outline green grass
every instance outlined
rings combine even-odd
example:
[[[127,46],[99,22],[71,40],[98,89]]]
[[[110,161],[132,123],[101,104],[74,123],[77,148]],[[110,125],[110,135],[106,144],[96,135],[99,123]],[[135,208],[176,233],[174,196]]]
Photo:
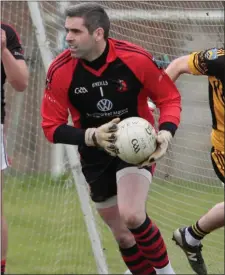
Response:
[[[4,206],[9,226],[9,246],[7,268],[8,274],[93,274],[97,271],[91,247],[76,191],[72,184],[66,188],[65,180],[70,183],[66,177],[56,183],[52,182],[48,177],[33,177],[20,178],[7,177],[4,189]],[[149,214],[159,226],[167,245],[171,262],[177,274],[192,273],[182,252],[172,243],[171,238],[172,231],[180,226],[192,223],[216,203],[223,200],[223,189],[204,188],[203,192],[198,192],[194,185],[188,184],[184,190],[185,183],[176,184],[161,182],[153,183],[147,206]],[[224,245],[223,230],[221,229],[205,238],[203,251],[210,274],[224,274]],[[117,246],[114,241],[110,232],[98,218],[98,222],[109,267],[112,273],[123,273],[126,268],[120,258]]]

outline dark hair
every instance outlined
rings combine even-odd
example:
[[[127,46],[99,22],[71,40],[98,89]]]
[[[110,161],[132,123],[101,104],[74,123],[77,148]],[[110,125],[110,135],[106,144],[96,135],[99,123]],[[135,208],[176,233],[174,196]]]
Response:
[[[90,3],[84,3],[71,6],[66,9],[65,14],[66,16],[73,17],[80,17],[84,19],[84,24],[85,26],[88,30],[91,35],[96,29],[100,27],[103,28],[104,32],[104,38],[107,39],[109,35],[110,23],[109,17],[108,16],[104,9],[98,4],[88,2]]]

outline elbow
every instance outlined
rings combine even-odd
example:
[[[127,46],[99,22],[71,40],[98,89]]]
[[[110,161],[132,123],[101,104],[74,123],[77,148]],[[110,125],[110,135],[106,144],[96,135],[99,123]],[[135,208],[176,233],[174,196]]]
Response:
[[[48,142],[53,143],[54,143],[53,136],[47,132],[48,131],[43,130],[45,136]]]
[[[177,112],[180,120],[180,116],[182,111],[182,105],[181,96],[182,95],[178,94],[174,101],[174,106],[177,110]]]
[[[171,80],[175,82],[179,76],[185,73],[188,73],[189,75],[190,71],[189,69],[188,62],[189,56],[183,56],[179,58],[178,58],[171,62],[169,66],[167,67],[165,71],[170,78]]]
[[[17,91],[19,92],[23,92],[28,86],[28,78],[24,78],[23,80],[15,80],[10,82],[11,86]]]
[[[13,85],[12,85],[16,91],[21,92],[25,91],[26,87],[27,89],[28,84],[26,83],[17,83]]]
[[[9,81],[11,85],[15,90],[19,92],[23,92],[28,86],[29,78],[29,73],[27,69],[22,70],[21,68],[21,75],[16,78],[17,79],[11,79],[13,80]]]
[[[179,61],[175,60],[167,67],[167,69],[165,71],[166,73],[170,78],[174,83],[177,79],[182,73],[181,67],[180,66]]]
[[[50,131],[49,131],[43,127],[42,130],[43,128],[43,132],[48,142],[53,143],[54,143],[53,136]]]
[[[28,77],[26,78],[25,79],[21,84],[20,89],[21,87],[20,91],[25,91],[23,90],[27,89],[28,85],[28,81],[29,81]]]
[[[55,126],[53,129],[50,125],[48,125],[42,122],[41,126],[43,131],[44,135],[46,138],[50,143],[54,143],[54,136],[55,128],[54,130]]]

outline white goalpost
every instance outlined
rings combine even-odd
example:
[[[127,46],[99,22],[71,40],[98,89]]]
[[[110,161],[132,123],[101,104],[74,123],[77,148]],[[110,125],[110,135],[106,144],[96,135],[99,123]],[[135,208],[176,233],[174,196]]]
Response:
[[[52,166],[53,176],[59,177],[63,172],[63,165],[64,149],[68,157],[69,163],[72,168],[72,173],[74,181],[80,202],[86,225],[87,226],[88,236],[91,242],[93,252],[97,266],[98,272],[100,274],[108,274],[108,271],[99,236],[96,226],[95,221],[90,204],[89,199],[89,195],[84,176],[82,176],[80,165],[79,158],[76,146],[62,145],[61,144],[54,146],[52,152]],[[28,2],[28,6],[33,24],[36,29],[36,34],[37,40],[45,70],[46,74],[50,64],[53,59],[53,56],[48,44],[48,41],[46,36],[44,27],[43,22],[39,8],[38,2]],[[56,169],[54,168],[56,165]]]
[[[64,10],[67,5],[83,2],[25,1],[1,1],[2,21],[13,26],[20,35],[24,48],[26,61],[29,67],[30,78],[27,90],[22,94],[16,94],[10,86],[6,84],[6,131],[7,149],[13,166],[5,172],[4,194],[4,208],[9,227],[9,248],[7,266],[7,274],[121,274],[127,269],[122,261],[116,244],[111,233],[98,216],[89,197],[87,185],[82,174],[76,146],[61,145],[52,145],[47,142],[41,129],[40,105],[45,85],[45,75],[51,60],[67,45],[63,42],[64,32]],[[190,274],[191,270],[185,257],[171,241],[172,231],[180,226],[192,224],[212,206],[223,200],[223,189],[212,168],[210,157],[210,142],[211,118],[208,102],[207,77],[182,76],[176,84],[181,92],[183,109],[181,123],[168,154],[157,166],[147,205],[147,211],[158,225],[166,242],[171,261],[177,274]],[[111,20],[111,36],[118,39],[127,40],[143,47],[153,54],[158,62],[165,65],[177,57],[198,50],[222,46],[224,41],[224,5],[222,1],[98,1],[107,11]],[[224,237],[222,229],[211,233],[204,241],[203,253],[210,273],[224,274]],[[159,112],[155,110],[155,117]]]

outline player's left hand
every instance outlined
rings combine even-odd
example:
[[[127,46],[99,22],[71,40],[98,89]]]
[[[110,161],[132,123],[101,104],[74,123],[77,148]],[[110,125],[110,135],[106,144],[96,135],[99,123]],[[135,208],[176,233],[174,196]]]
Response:
[[[163,130],[162,130],[158,132],[157,139],[157,147],[155,151],[152,155],[150,155],[148,159],[140,164],[139,167],[141,168],[145,166],[150,166],[161,159],[166,153],[170,142],[171,142],[172,136],[172,135],[169,131]]]

